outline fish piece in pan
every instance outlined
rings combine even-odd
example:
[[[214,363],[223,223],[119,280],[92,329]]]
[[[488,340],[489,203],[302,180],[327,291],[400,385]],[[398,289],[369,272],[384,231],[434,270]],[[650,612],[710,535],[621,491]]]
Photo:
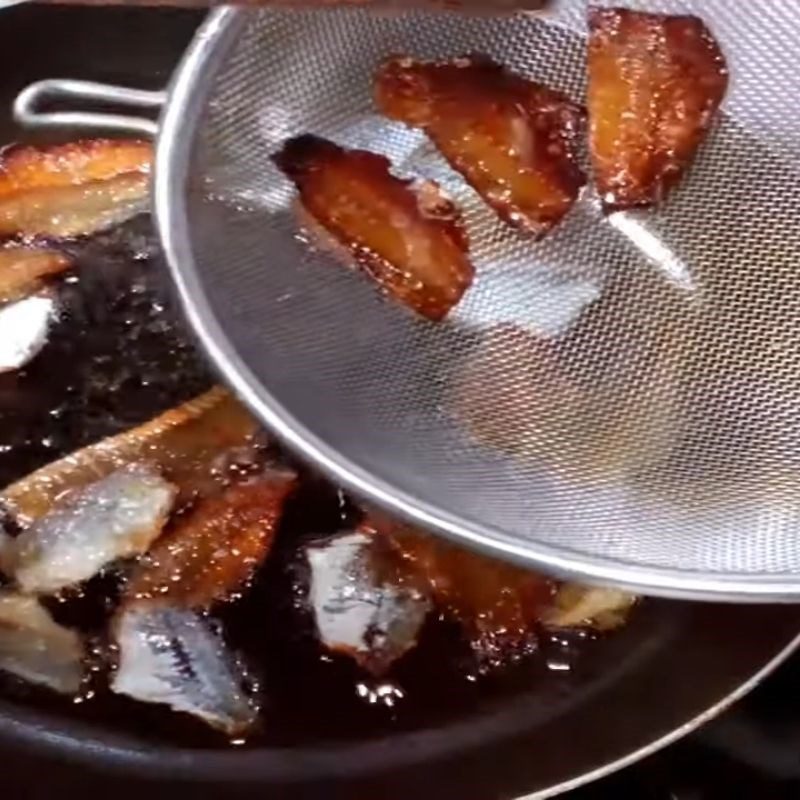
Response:
[[[24,592],[32,594],[51,594],[89,579],[107,565],[117,560],[144,553],[160,534],[170,512],[177,489],[151,467],[145,464],[119,470],[70,494],[50,511],[37,519],[2,549],[2,568]]]
[[[727,88],[728,72],[722,51],[703,21],[694,16],[670,16],[619,9],[594,8],[589,10],[588,95],[591,157],[598,191],[605,208],[610,211],[657,203],[679,179],[706,135]]]
[[[371,276],[384,292],[431,320],[440,320],[457,304],[473,279],[474,269],[468,258],[468,240],[457,210],[436,184],[430,181],[415,182],[392,175],[387,157],[363,150],[348,150],[318,136],[304,135],[288,141],[274,157],[275,164],[296,184],[303,210],[324,229],[351,261]]]
[[[176,500],[185,500],[214,494],[226,485],[229,460],[242,460],[250,464],[256,460],[255,422],[229,393],[216,389],[137,428],[99,442],[47,466],[11,485],[0,496],[0,503],[23,531],[2,549],[3,570],[27,592],[49,593],[88,579],[107,564],[118,559],[146,552],[160,533]]]
[[[16,246],[0,250],[0,303],[8,303],[28,297],[41,288],[43,280],[50,278],[63,272],[71,266],[71,260],[65,255],[55,250],[46,248],[32,248]]]
[[[0,373],[19,369],[31,361],[46,345],[51,325],[58,313],[56,300],[52,291],[42,289],[34,294],[0,306]]]
[[[123,174],[134,173],[149,174],[153,158],[152,144],[139,140],[111,139],[82,139],[64,144],[39,147],[28,145],[14,145],[7,147],[0,152],[0,199],[22,191],[78,185],[107,180]]]
[[[416,572],[425,582],[435,602],[440,609],[461,624],[482,668],[487,669],[508,664],[536,650],[541,629],[587,627],[599,632],[623,625],[637,600],[635,596],[621,590],[584,586],[570,582],[562,583],[530,570],[476,553],[404,526],[393,524],[381,519],[376,522],[376,530],[389,537]]]
[[[394,662],[415,646],[422,627],[432,606],[427,585],[407,566],[390,540],[377,534],[367,525],[356,530],[342,531],[331,538],[305,546],[304,553],[309,573],[307,601],[315,623],[319,640],[329,651],[350,656],[363,668],[376,676],[384,674]]]
[[[200,500],[196,507],[157,542],[136,567],[128,581],[123,602],[152,600],[198,610],[208,610],[216,602],[230,599],[246,587],[271,547],[285,501],[296,485],[297,474],[287,469],[270,468],[262,474],[224,489],[217,495]]]
[[[44,282],[71,267],[71,259],[53,249],[37,247],[11,246],[0,250],[0,373],[21,368],[35,357],[46,344],[51,324],[59,311],[55,294]]]
[[[257,722],[258,706],[244,663],[226,645],[220,625],[207,615],[216,603],[235,598],[247,585],[270,550],[285,502],[297,483],[295,472],[270,466],[261,474],[221,490],[218,495],[201,499],[193,511],[175,525],[138,564],[128,582],[111,628],[119,653],[119,664],[111,685],[113,691],[147,703],[161,703],[191,715],[231,736],[246,734]]]
[[[62,694],[77,695],[81,687],[84,671],[83,666],[84,646],[80,636],[74,631],[57,624],[36,598],[15,593],[4,588],[0,593],[0,669],[34,684],[44,686]]]
[[[551,603],[542,616],[542,625],[555,628],[588,627],[598,631],[607,631],[619,627],[625,623],[630,611],[637,601],[636,596],[619,589],[595,586],[585,586],[573,583],[564,583],[559,587]]]
[[[460,624],[482,667],[490,668],[512,662],[536,650],[539,636],[537,628],[541,613],[549,604],[555,589],[555,582],[538,574],[507,563],[482,556],[439,539],[401,526],[379,524],[378,529],[391,538],[412,567],[426,582],[439,608]]]
[[[504,220],[539,237],[556,225],[571,208],[586,180],[576,158],[584,111],[563,94],[513,72],[485,56],[469,56],[441,62],[422,62],[400,55],[383,62],[375,78],[375,96],[378,107],[387,116],[425,131],[445,158]]]
[[[0,236],[67,238],[88,235],[120,223],[148,209],[152,145],[141,141],[96,139],[46,147],[12,146],[0,153]]]
[[[165,704],[174,710],[189,714],[230,736],[242,735],[252,728],[257,721],[258,707],[247,688],[247,673],[242,663],[230,653],[216,624],[201,614],[185,608],[153,602],[140,602],[124,606],[115,619],[112,630],[119,649],[119,662],[111,684],[112,691],[145,702]]]
[[[226,478],[226,465],[232,460],[246,462],[255,458],[257,425],[254,419],[234,397],[224,389],[217,387],[180,406],[165,412],[149,422],[84,448],[44,467],[12,484],[0,493],[0,503],[23,528],[49,512],[66,493],[81,488],[131,464],[147,462],[179,489],[178,504],[194,497],[216,493]]]

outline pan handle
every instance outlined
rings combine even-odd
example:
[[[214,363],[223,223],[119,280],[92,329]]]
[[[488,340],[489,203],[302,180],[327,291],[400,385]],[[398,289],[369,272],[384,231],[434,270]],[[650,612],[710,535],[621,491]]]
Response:
[[[133,109],[160,110],[165,103],[166,93],[162,91],[150,91],[134,89],[87,81],[67,79],[49,79],[33,83],[21,91],[14,102],[13,111],[14,119],[23,127],[43,129],[72,127],[83,128],[98,128],[110,131],[141,135],[150,138],[156,137],[159,123],[146,117],[91,111],[45,111],[40,109],[53,101],[85,103],[95,104],[100,103]]]

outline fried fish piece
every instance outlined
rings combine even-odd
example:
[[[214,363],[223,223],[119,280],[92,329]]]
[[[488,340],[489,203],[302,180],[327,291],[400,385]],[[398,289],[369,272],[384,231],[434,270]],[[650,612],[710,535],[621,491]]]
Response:
[[[13,246],[0,250],[0,303],[6,303],[22,299],[31,295],[41,287],[42,281],[64,272],[71,266],[71,261],[67,256],[52,249]]]
[[[218,495],[201,500],[193,511],[157,542],[137,566],[127,585],[124,602],[139,600],[154,600],[196,610],[208,610],[215,602],[230,599],[246,585],[271,548],[284,503],[296,484],[296,474],[290,470],[273,468],[244,483],[231,485]]]
[[[631,10],[594,8],[589,10],[588,93],[591,156],[598,192],[607,211],[650,205],[659,201],[678,180],[707,133],[727,88],[728,72],[720,47],[702,20],[692,16],[672,16],[636,12]]]
[[[57,506],[66,496],[129,465],[145,463],[157,468],[179,491],[178,503],[196,496],[215,494],[224,478],[224,466],[228,458],[234,456],[250,461],[258,424],[241,403],[222,387],[215,387],[198,397],[163,413],[151,421],[86,447],[47,465],[15,482],[0,492],[0,507],[10,513],[21,527],[25,528]]]
[[[636,596],[625,591],[608,587],[588,586],[572,583],[565,583],[560,586],[553,599],[552,604],[542,616],[542,624],[547,627],[558,628],[589,627],[599,632],[609,631],[624,625],[631,611],[638,601]]]
[[[362,150],[348,150],[317,136],[303,135],[288,141],[273,158],[276,164],[297,186],[303,208],[345,249],[351,259],[377,282],[383,291],[431,320],[440,320],[456,305],[473,280],[474,269],[468,258],[468,241],[457,209],[434,182],[402,179],[391,174],[389,160],[381,155]]]
[[[7,672],[34,684],[46,687],[58,693],[73,696],[78,694],[83,680],[84,643],[78,633],[55,622],[50,614],[36,598],[16,593],[8,589],[0,589],[0,671]]]
[[[7,236],[66,238],[89,235],[122,222],[148,209],[150,176],[153,151],[151,144],[134,140],[93,139],[46,147],[12,146],[0,151],[0,235]]]
[[[306,596],[309,609],[313,615],[319,640],[329,651],[346,655],[374,676],[384,675],[393,663],[415,647],[431,606],[427,582],[418,576],[387,537],[379,535],[368,523],[355,530],[348,530],[304,547],[303,552],[310,572]]]
[[[89,579],[107,565],[117,560],[144,553],[160,534],[170,512],[177,489],[148,465],[135,465],[115,472],[59,500],[51,511],[36,520],[9,544],[4,547],[0,564],[7,575],[11,576],[26,594],[51,594]]]
[[[112,631],[119,653],[118,664],[111,681],[111,688],[114,693],[128,696],[141,702],[163,704],[176,711],[191,715],[225,734],[238,737],[247,734],[257,723],[259,709],[257,700],[249,690],[249,676],[243,661],[228,648],[218,625],[212,620],[199,613],[179,607],[144,601],[123,606],[113,620]]]
[[[54,294],[46,289],[16,301],[0,305],[0,373],[20,369],[30,362],[46,345],[51,327],[58,314],[58,307]]]
[[[391,57],[380,66],[375,79],[375,96],[378,107],[389,117],[424,130],[451,165],[457,170],[504,220],[539,237],[558,223],[571,208],[586,180],[576,158],[577,142],[582,125],[583,110],[562,94],[512,72],[484,56],[470,56],[443,62],[419,62],[407,57]]]
[[[479,661],[485,669],[514,661],[535,650],[538,643],[537,626],[541,615],[548,606],[555,590],[555,582],[541,575],[508,563],[486,557],[409,528],[378,521],[376,527],[379,532],[390,536],[402,554],[427,583],[439,608],[460,623]]]
[[[109,180],[123,174],[134,173],[149,174],[153,157],[153,146],[147,142],[136,140],[89,139],[44,147],[13,145],[0,151],[0,199],[25,191],[82,185],[92,182]]]

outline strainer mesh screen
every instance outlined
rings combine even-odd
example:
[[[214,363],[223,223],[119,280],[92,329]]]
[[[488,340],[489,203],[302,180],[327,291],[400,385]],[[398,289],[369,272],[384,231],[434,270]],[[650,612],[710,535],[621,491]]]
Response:
[[[370,81],[376,66],[387,54],[403,53],[431,60],[479,51],[579,99],[584,91],[585,39],[570,26],[583,16],[584,3],[561,3],[552,17],[497,19],[411,13],[379,15],[362,10],[251,13],[217,76],[191,148],[191,182],[187,208],[194,259],[213,312],[251,371],[296,420],[351,462],[390,485],[497,541],[548,547],[614,565],[744,575],[800,573],[800,438],[800,186],[793,156],[800,150],[776,109],[789,102],[768,36],[739,20],[740,35],[769,53],[773,71],[734,79],[726,109],[688,176],[659,211],[603,218],[588,195],[547,239],[537,244],[502,225],[420,134],[381,118],[372,106]],[[399,174],[435,178],[465,210],[477,273],[474,286],[445,324],[431,324],[379,296],[369,281],[312,249],[297,228],[292,188],[268,158],[288,136],[309,132],[390,155]],[[725,32],[737,28],[732,2],[703,4],[726,9],[719,33],[732,65],[744,70]]]

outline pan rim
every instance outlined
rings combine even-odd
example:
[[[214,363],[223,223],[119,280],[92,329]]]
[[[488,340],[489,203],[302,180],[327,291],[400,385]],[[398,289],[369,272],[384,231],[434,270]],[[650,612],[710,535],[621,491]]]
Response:
[[[362,765],[361,774],[372,761],[389,747],[394,751],[391,767],[401,769],[415,766],[422,753],[429,754],[431,741],[443,728],[428,728],[352,743],[321,744],[304,748],[259,748],[248,751],[193,749],[168,745],[132,746],[133,735],[114,732],[108,735],[89,722],[68,720],[53,712],[14,705],[9,712],[0,707],[0,739],[12,745],[36,750],[74,766],[90,768],[98,774],[115,775],[130,774],[150,780],[180,780],[188,784],[215,781],[234,786],[257,783],[301,786],[316,769],[326,781],[365,777],[354,773],[353,765]],[[585,785],[625,768],[678,741],[727,710],[756,687],[800,647],[799,631],[751,675],[712,704],[662,735],[633,750],[558,783],[517,796],[517,800],[544,800]],[[444,725],[444,730],[476,726],[476,719],[467,719]],[[292,753],[296,764],[288,765],[287,753]]]

